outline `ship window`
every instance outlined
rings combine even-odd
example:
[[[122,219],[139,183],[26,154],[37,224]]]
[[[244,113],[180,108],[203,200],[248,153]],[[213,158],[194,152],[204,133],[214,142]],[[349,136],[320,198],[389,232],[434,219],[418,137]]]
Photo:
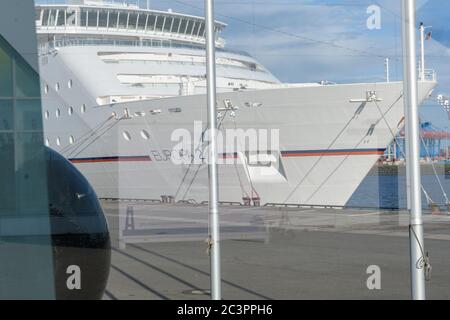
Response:
[[[187,28],[186,35],[190,35],[192,32],[194,25],[194,21],[189,21],[188,27]]]
[[[76,13],[77,14],[75,10],[68,9],[68,10],[66,14],[66,22],[67,26],[75,26],[77,21],[76,17]]]
[[[196,36],[198,35],[200,27],[200,23],[198,21],[195,26],[193,31],[193,35]]]
[[[128,28],[132,29],[136,29],[137,24],[138,14],[134,13],[130,13],[129,15]]]
[[[126,13],[120,13],[119,18],[119,26],[117,27],[124,29],[127,27],[128,18],[128,14]]]
[[[45,144],[47,147],[50,147],[50,140],[47,138],[46,137]]]
[[[44,86],[44,91],[45,95],[47,95],[49,91],[49,86],[47,85]]]
[[[182,18],[179,30],[179,33],[185,33],[187,25],[187,20],[183,19]]]
[[[177,33],[180,25],[180,20],[179,18],[175,18],[173,24],[171,32],[173,33]]]
[[[205,31],[205,24],[203,23],[201,23],[199,31],[198,36],[203,37],[204,37]]]
[[[141,135],[144,140],[148,140],[150,139],[150,135],[146,130],[142,130],[141,133]]]
[[[99,12],[99,27],[106,28],[108,24],[108,12],[104,11],[100,11],[102,12]]]
[[[162,28],[164,24],[165,18],[161,16],[160,16],[158,17],[157,18],[156,27],[156,31],[162,31]]]
[[[167,17],[165,23],[164,27],[164,31],[169,32],[170,32],[173,20],[173,18],[169,17]]]
[[[65,24],[65,10],[58,10],[57,25],[58,26],[64,26]]]
[[[117,28],[118,18],[118,12],[110,12],[109,17],[109,22],[108,27],[111,28]]]
[[[147,20],[147,15],[145,14],[141,14],[140,13],[138,22],[137,26],[138,24],[138,29],[142,29],[141,30],[145,29]]]
[[[68,113],[69,115],[73,115],[74,110],[73,107],[69,107],[68,109]]]
[[[50,14],[48,22],[49,27],[50,26],[55,26],[56,24],[56,16],[57,10],[50,10]]]
[[[57,109],[56,112],[56,116],[58,119],[61,115],[61,113],[60,109]]]
[[[98,11],[89,11],[88,14],[88,26],[91,27],[97,27],[98,25]]]
[[[73,82],[74,81],[70,80],[68,82],[68,87],[69,89],[73,87]]]
[[[86,109],[87,111],[86,106],[84,103],[81,107],[81,112],[82,114],[86,113]]]
[[[49,14],[49,10],[44,10],[43,13],[42,24],[43,26],[47,26],[48,24]]]
[[[153,15],[149,15],[148,20],[147,26],[147,30],[152,31],[154,31],[156,19],[157,18]]]
[[[69,138],[69,142],[71,145],[74,144],[75,140],[73,136],[70,136]]]
[[[122,133],[124,139],[128,141],[131,141],[131,134],[130,136],[129,132],[125,131]]]
[[[50,115],[49,111],[47,111],[49,110],[45,111],[45,119],[49,119]]]
[[[55,90],[58,92],[60,89],[60,85],[61,84],[57,83],[55,85]]]
[[[57,146],[60,146],[61,145],[61,141],[60,137],[57,137],[56,142]]]
[[[81,27],[85,27],[87,26],[87,22],[88,12],[84,10],[82,12],[81,10],[80,17],[80,25]]]

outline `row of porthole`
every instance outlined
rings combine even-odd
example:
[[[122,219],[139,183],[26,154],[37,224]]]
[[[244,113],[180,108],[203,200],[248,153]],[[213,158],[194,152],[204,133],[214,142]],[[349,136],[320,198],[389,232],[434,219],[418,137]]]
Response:
[[[72,80],[68,80],[67,86],[70,90],[73,86],[73,82]],[[49,86],[46,84],[44,87],[44,93],[47,95],[49,92]],[[55,90],[57,93],[60,89],[60,84],[58,81],[55,85]]]
[[[142,139],[147,140],[151,139],[150,138],[150,134],[145,130],[141,130],[140,134],[142,138]],[[123,131],[122,134],[123,138],[127,141],[131,141],[132,139],[132,138],[131,134],[127,131]]]
[[[75,142],[75,138],[73,136],[69,136],[69,141],[70,145],[73,145]],[[58,137],[56,139],[56,144],[57,146],[61,146],[61,139],[62,138]],[[47,147],[50,147],[50,143],[51,144],[49,139],[47,138],[46,137],[45,143]]]
[[[86,113],[87,109],[85,104],[83,104],[80,109],[80,110],[82,114]],[[74,108],[69,106],[68,111],[69,116],[72,116],[74,112]],[[56,118],[59,118],[61,115],[61,110],[58,108],[55,112]],[[50,118],[50,112],[47,110],[45,113],[45,118],[48,119]]]

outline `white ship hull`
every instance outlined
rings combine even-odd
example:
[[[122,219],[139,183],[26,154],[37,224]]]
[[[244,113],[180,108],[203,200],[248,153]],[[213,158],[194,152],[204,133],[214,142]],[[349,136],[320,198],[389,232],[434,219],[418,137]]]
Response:
[[[393,135],[401,129],[403,114],[402,83],[378,83],[372,84],[337,85],[228,93],[219,95],[219,101],[230,100],[238,109],[234,118],[227,115],[221,129],[234,129],[234,122],[241,129],[279,129],[280,150],[257,150],[261,153],[268,151],[275,155],[274,170],[265,174],[262,168],[248,166],[249,154],[247,149],[227,150],[227,157],[236,158],[232,163],[220,165],[220,200],[226,202],[241,202],[244,197],[260,197],[263,203],[282,203],[344,206],[348,200],[393,139]],[[206,125],[206,96],[196,95],[97,107],[89,112],[89,118],[98,120],[88,125],[80,118],[78,126],[73,126],[74,135],[80,137],[89,132],[88,127],[93,128],[116,112],[119,119],[127,112],[131,118],[121,120],[110,119],[105,127],[113,125],[108,131],[100,130],[82,144],[55,148],[76,164],[94,186],[99,196],[103,198],[134,199],[160,199],[161,195],[174,196],[176,201],[185,200],[206,201],[208,197],[207,165],[178,165],[173,163],[171,156],[177,142],[171,140],[172,133],[181,127],[193,133],[195,121],[201,121]],[[47,122],[46,133],[53,139],[67,135],[67,127],[57,126],[57,122]],[[423,82],[420,86],[420,101],[424,100],[434,86],[434,82]],[[358,100],[365,99],[368,91],[374,91],[380,101],[363,103]],[[246,102],[256,102],[262,105],[246,108]],[[142,137],[143,129],[150,135],[148,141]],[[170,112],[174,108],[179,108],[181,112]],[[125,139],[124,133],[129,133],[130,140]],[[151,114],[150,110],[158,110],[158,114]]]
[[[176,164],[176,158],[193,156],[198,161],[201,157],[193,146],[202,136],[202,130],[195,132],[195,123],[200,121],[206,128],[205,34],[204,19],[200,17],[107,4],[80,1],[80,4],[37,6],[38,37],[40,44],[40,67],[42,78],[45,138],[48,145],[72,161],[88,179],[102,198],[159,200],[163,196],[171,196],[176,201],[191,200],[200,202],[208,200],[207,165],[201,162]],[[279,134],[278,144],[250,146],[228,140],[220,155],[228,161],[219,165],[220,200],[224,202],[242,202],[244,198],[258,199],[262,203],[329,205],[344,206],[402,126],[403,111],[402,82],[336,85],[320,84],[283,84],[248,54],[224,49],[224,40],[218,36],[217,43],[218,108],[222,108],[221,131],[240,129]],[[191,144],[179,146],[179,141],[172,141],[172,135],[183,129],[193,137]],[[425,100],[436,83],[433,79],[420,82],[420,102]],[[225,25],[217,21],[216,30],[220,33]]]

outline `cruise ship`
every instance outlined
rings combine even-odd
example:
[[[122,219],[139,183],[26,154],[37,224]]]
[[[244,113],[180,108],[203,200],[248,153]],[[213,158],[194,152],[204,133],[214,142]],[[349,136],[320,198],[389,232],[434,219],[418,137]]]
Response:
[[[119,199],[185,201],[200,203],[208,200],[208,173],[205,152],[209,146],[205,138],[207,108],[206,101],[205,21],[203,17],[139,7],[125,3],[94,0],[70,0],[60,4],[36,6],[36,16],[42,88],[45,143],[73,162],[92,184],[100,198]],[[219,166],[220,201],[232,203],[283,204],[344,206],[404,124],[403,82],[385,82],[338,84],[328,82],[292,84],[283,83],[248,53],[228,49],[222,35],[227,24],[217,21],[215,25],[219,132],[239,132],[243,135],[235,139],[226,139],[220,153],[221,162]],[[419,102],[428,98],[436,84],[436,73],[427,70],[426,77],[419,80]],[[179,133],[190,135],[191,141],[177,141]],[[259,143],[247,143],[255,132]]]

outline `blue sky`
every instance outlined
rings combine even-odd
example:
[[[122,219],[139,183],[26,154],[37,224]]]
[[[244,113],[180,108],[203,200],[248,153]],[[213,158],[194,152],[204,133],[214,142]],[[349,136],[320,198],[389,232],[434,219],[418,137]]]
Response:
[[[226,0],[216,0],[216,18],[226,23],[228,27],[223,35],[226,39],[228,47],[248,51],[284,82],[311,82],[327,80],[341,83],[371,81],[382,81],[384,77],[384,59],[388,56],[391,60],[391,77],[396,80],[402,80],[401,46],[400,0]],[[450,95],[450,1],[434,0],[418,0],[418,21],[423,21],[428,25],[433,25],[433,39],[427,42],[427,67],[437,69],[440,84],[436,92]],[[152,8],[163,10],[171,9],[197,15],[203,15],[203,0],[150,0]],[[447,115],[436,103],[428,102],[422,109],[422,117],[442,128],[450,127]],[[378,5],[381,9],[381,30],[369,30],[366,23],[368,18],[367,9],[371,5]],[[53,0],[37,2],[56,2]],[[144,5],[146,1],[142,0],[140,4]],[[128,0],[134,3],[138,0]]]

